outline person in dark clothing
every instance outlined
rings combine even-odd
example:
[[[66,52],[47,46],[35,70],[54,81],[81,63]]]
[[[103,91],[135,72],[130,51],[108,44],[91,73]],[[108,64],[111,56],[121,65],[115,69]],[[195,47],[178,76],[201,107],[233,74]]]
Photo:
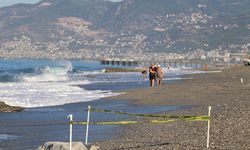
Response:
[[[156,80],[156,76],[157,68],[154,64],[150,64],[152,65],[149,67],[149,74],[150,86],[153,87],[154,87],[154,83]]]

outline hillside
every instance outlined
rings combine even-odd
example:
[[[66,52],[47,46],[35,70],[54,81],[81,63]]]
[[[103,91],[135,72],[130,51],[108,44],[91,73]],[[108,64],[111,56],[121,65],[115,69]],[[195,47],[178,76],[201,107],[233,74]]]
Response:
[[[34,54],[28,57],[35,57],[42,54],[44,58],[53,55],[60,57],[66,57],[66,55],[77,55],[78,52],[84,57],[96,58],[106,56],[120,56],[124,55],[129,56],[137,55],[139,56],[144,53],[168,53],[172,52],[179,53],[185,53],[199,49],[207,51],[216,49],[236,52],[241,51],[246,44],[250,42],[250,9],[248,8],[250,1],[246,0],[226,0],[228,1],[220,0],[213,1],[207,0],[137,0],[125,0],[119,3],[115,3],[103,0],[42,0],[41,2],[32,5],[22,4],[6,7],[0,9],[0,44],[1,55],[12,54],[14,58],[20,51]]]

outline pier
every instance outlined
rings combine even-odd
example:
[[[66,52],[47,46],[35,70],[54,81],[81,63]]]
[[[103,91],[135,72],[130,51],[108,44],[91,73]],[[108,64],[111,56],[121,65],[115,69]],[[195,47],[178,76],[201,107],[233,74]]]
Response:
[[[120,67],[118,66],[125,67],[146,67],[150,66],[151,63],[155,63],[157,65],[159,64],[166,67],[183,67],[200,68],[204,68],[202,67],[206,66],[204,62],[200,62],[184,61],[152,61],[145,61],[127,60],[118,60],[106,59],[102,59],[104,60],[100,60],[100,64],[106,66],[114,66]]]

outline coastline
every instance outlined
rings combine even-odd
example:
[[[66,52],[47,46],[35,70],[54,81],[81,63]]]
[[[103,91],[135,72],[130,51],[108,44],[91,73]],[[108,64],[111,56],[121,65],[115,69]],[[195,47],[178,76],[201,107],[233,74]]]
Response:
[[[212,105],[211,130],[210,149],[248,149],[249,140],[248,138],[250,125],[248,122],[250,115],[250,104],[249,100],[250,86],[250,71],[249,67],[238,67],[240,66],[224,69],[219,73],[198,74],[192,75],[193,79],[185,80],[171,84],[165,83],[162,87],[148,88],[143,88],[134,90],[127,90],[126,94],[110,97],[109,100],[125,100],[138,105],[143,105],[184,106],[193,106],[192,109],[167,112],[163,112],[162,114],[202,115],[207,115],[209,105]],[[132,125],[123,126],[120,132],[120,137],[118,138],[96,143],[103,149],[171,149],[206,149],[206,126],[207,122],[186,122],[178,121],[173,123],[163,124],[154,124]],[[245,81],[241,84],[241,78]]]

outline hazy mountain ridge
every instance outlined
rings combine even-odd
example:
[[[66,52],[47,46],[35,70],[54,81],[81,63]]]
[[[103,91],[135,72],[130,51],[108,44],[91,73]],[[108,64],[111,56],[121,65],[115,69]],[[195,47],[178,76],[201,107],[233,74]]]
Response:
[[[134,53],[155,52],[184,52],[193,51],[198,49],[209,50],[221,47],[228,48],[229,45],[235,45],[230,50],[235,51],[240,50],[240,45],[250,43],[250,11],[248,8],[250,1],[246,0],[230,0],[226,1],[222,0],[213,1],[207,0],[140,0],[124,0],[123,2],[115,3],[103,0],[45,0],[33,5],[16,5],[0,9],[0,43],[2,43],[1,49],[11,51],[20,49],[20,44],[24,41],[29,41],[29,47],[38,51],[44,51],[52,53],[58,53],[68,51],[80,52],[95,57],[113,55],[133,55]],[[12,43],[19,43],[14,46],[8,46]],[[23,48],[24,52],[28,48]]]

